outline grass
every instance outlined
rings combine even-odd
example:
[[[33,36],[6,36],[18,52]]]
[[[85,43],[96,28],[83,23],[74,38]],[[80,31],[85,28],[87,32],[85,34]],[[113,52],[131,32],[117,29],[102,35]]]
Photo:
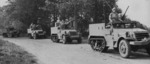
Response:
[[[0,40],[0,64],[38,64],[36,60],[33,55],[25,51],[20,47],[15,45],[15,44],[7,42],[7,41]]]

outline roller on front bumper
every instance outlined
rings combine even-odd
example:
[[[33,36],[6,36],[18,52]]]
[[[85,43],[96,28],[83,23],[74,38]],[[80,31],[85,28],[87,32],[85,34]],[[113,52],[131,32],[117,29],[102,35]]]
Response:
[[[140,41],[131,41],[129,42],[131,46],[132,45],[148,45],[150,42],[150,38],[145,38]]]

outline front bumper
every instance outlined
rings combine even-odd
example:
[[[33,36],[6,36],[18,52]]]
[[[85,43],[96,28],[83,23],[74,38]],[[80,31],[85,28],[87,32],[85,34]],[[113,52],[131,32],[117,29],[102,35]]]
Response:
[[[131,46],[132,45],[148,45],[150,42],[150,38],[146,38],[148,39],[144,39],[141,41],[131,41],[129,42]]]

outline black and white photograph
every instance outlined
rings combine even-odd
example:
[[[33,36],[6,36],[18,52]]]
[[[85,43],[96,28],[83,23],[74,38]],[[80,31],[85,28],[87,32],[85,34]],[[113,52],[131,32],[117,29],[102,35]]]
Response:
[[[0,64],[150,64],[150,0],[0,0]]]

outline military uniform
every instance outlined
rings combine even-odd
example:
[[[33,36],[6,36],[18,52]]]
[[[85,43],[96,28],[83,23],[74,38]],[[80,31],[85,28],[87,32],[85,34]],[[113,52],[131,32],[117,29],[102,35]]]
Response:
[[[120,8],[116,7],[115,6],[112,10],[112,11],[109,16],[109,19],[110,23],[117,21],[123,21],[121,20],[122,14],[121,15],[122,11]]]

